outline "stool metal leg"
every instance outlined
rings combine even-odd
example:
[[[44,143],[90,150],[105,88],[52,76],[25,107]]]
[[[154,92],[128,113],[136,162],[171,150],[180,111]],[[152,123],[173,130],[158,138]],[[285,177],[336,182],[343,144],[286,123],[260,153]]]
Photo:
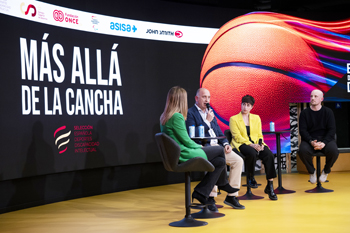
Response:
[[[192,227],[203,226],[208,224],[207,222],[195,220],[191,215],[191,208],[190,210],[191,202],[191,187],[190,172],[185,172],[185,201],[186,213],[185,218],[179,221],[170,223],[169,225],[171,226],[178,227]]]
[[[311,193],[318,193],[333,192],[333,190],[327,189],[322,187],[322,185],[320,181],[319,180],[320,174],[321,176],[320,160],[320,156],[316,156],[317,170],[316,169],[317,179],[317,186],[313,189],[307,190],[304,192]]]
[[[252,193],[251,188],[248,184],[248,175],[246,179],[247,181],[247,191],[245,195],[238,197],[237,198],[237,199],[242,200],[253,200],[261,199],[265,198],[261,196],[257,196]]]

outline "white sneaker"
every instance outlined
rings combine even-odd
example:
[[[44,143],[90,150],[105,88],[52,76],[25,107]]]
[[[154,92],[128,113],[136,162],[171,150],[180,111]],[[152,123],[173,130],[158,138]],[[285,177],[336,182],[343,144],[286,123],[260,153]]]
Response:
[[[309,179],[311,184],[315,184],[317,182],[316,169],[313,174],[310,174],[310,179]]]
[[[323,171],[322,172],[319,178],[320,183],[321,182],[324,183],[327,179],[328,174]]]

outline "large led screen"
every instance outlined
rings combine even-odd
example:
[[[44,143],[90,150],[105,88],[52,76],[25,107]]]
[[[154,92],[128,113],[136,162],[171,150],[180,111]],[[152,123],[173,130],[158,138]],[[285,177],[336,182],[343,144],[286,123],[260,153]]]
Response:
[[[348,22],[330,23],[314,22],[277,14],[265,13],[253,13],[235,18],[219,29],[165,24],[127,19],[90,13],[34,1],[2,0],[0,7],[0,18],[2,25],[0,64],[1,83],[0,88],[1,133],[0,138],[0,180],[101,167],[161,162],[154,139],[155,133],[159,132],[159,118],[165,106],[166,95],[171,86],[180,85],[188,91],[188,105],[193,106],[195,92],[201,86],[208,88],[212,96],[211,104],[223,130],[227,129],[229,117],[238,113],[242,95],[251,94],[257,99],[252,112],[261,115],[265,131],[270,121],[274,121],[277,129],[289,129],[289,117],[288,102],[307,102],[308,92],[313,88],[319,88],[326,92],[327,99],[334,101],[348,101],[346,69],[349,58]],[[265,140],[273,150],[275,142],[272,137],[266,136]],[[289,135],[283,142],[283,150],[288,151]]]
[[[269,131],[269,122],[274,122],[277,131],[290,130],[289,111],[289,103],[309,102],[310,94],[313,89],[321,89],[325,95],[325,101],[350,101],[350,95],[350,53],[350,21],[346,20],[334,22],[318,22],[276,13],[264,12],[255,12],[235,18],[222,26],[212,39],[207,48],[202,61],[202,67],[200,81],[200,85],[210,90],[212,96],[211,105],[215,111],[222,129],[227,129],[229,125],[229,118],[240,112],[240,102],[243,95],[250,94],[255,98],[256,102],[251,112],[261,116],[263,131]],[[281,139],[282,143],[282,152],[290,152],[290,142],[289,133],[285,133]],[[276,147],[274,135],[268,134],[263,137],[274,152]]]

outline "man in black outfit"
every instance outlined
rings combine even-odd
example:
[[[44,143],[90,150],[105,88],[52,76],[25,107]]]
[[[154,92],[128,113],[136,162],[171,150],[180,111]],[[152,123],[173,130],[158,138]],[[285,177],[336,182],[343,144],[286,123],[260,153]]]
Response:
[[[312,90],[310,98],[310,108],[305,109],[301,112],[299,120],[299,129],[302,141],[301,142],[299,150],[299,156],[301,160],[305,165],[310,175],[310,182],[313,184],[317,182],[316,170],[315,170],[312,159],[312,155],[315,151],[320,150],[325,153],[326,159],[325,165],[319,180],[321,182],[325,182],[329,173],[331,172],[331,168],[337,159],[339,154],[335,139],[336,128],[334,115],[331,109],[321,105],[323,98],[323,92],[319,90]]]

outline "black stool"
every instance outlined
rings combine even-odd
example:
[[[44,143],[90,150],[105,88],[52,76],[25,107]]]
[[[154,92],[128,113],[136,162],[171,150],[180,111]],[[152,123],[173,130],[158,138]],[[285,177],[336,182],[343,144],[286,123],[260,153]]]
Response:
[[[203,226],[209,224],[206,222],[198,221],[193,218],[191,214],[191,185],[190,172],[195,171],[206,171],[211,172],[215,170],[214,166],[207,160],[201,157],[196,157],[189,160],[183,163],[179,163],[178,164],[181,150],[179,145],[170,137],[163,133],[157,133],[155,137],[162,160],[164,166],[167,171],[176,172],[185,172],[185,203],[186,213],[185,218],[179,221],[170,223],[169,226],[180,227],[188,227]],[[205,206],[198,218],[209,218],[208,215],[212,218],[225,216],[224,214],[212,212],[209,210],[204,210],[208,208]]]
[[[314,153],[313,156],[316,156],[316,162],[317,166],[316,170],[317,178],[317,186],[313,189],[307,190],[304,192],[313,193],[318,193],[333,192],[333,190],[323,188],[321,182],[320,183],[319,178],[321,174],[320,156],[325,156],[324,152],[318,151]]]
[[[245,186],[247,187],[247,191],[245,195],[237,197],[240,200],[252,200],[261,199],[265,198],[261,196],[257,196],[252,193],[251,188],[248,184],[248,174],[246,170],[247,175],[246,176],[247,184],[241,186]],[[224,133],[228,141],[231,142],[232,140],[232,135],[230,130],[228,129],[229,130],[225,130]],[[245,157],[235,148],[233,148],[233,151],[239,155],[243,158]],[[258,184],[259,187],[262,184]]]

